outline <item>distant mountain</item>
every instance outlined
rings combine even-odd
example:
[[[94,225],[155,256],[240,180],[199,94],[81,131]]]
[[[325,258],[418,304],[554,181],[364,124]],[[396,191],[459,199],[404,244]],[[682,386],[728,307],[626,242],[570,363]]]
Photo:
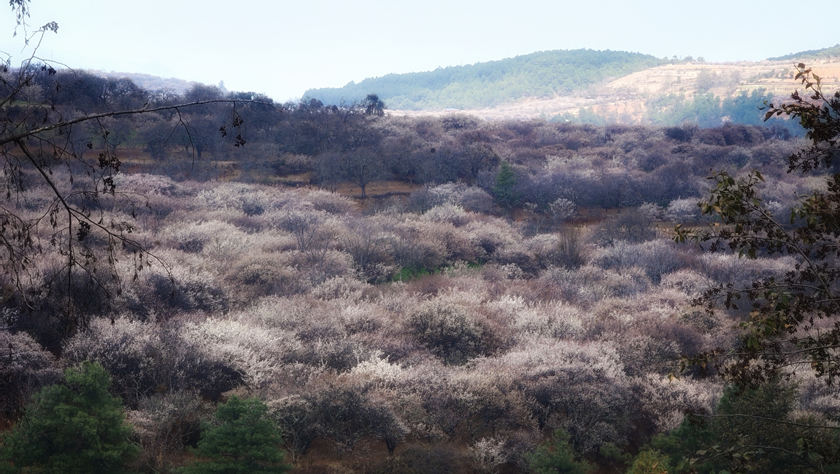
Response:
[[[650,55],[616,51],[601,51],[581,49],[538,52],[511,58],[462,66],[439,68],[433,71],[401,74],[391,74],[377,78],[366,79],[358,83],[352,82],[340,88],[309,89],[304,95],[304,100],[317,99],[328,105],[337,105],[359,101],[368,94],[375,93],[385,102],[388,108],[411,110],[457,108],[484,108],[528,97],[550,97],[569,94],[581,90],[594,83],[619,77],[668,62]]]
[[[704,126],[716,126],[727,122],[763,124],[763,113],[760,109],[764,103],[784,100],[801,85],[794,79],[794,62],[804,62],[821,76],[824,90],[840,90],[840,44],[826,48],[798,52],[761,61],[714,63],[691,59],[667,60],[644,54],[615,51],[573,50],[539,52],[501,60],[437,69],[433,71],[403,74],[394,74],[352,82],[341,88],[309,89],[300,100],[318,99],[327,105],[351,104],[374,92],[383,100],[389,113],[401,115],[446,115],[454,112],[472,115],[486,119],[530,119],[537,118],[598,124],[616,123],[672,126],[688,123]],[[127,77],[147,90],[167,90],[183,93],[198,83],[177,79],[166,79],[145,74],[90,71],[99,76],[115,78]]]
[[[803,61],[821,76],[824,90],[840,90],[840,55],[833,56],[834,47],[788,55],[786,59],[770,61],[714,63],[697,60],[670,61],[611,79],[598,81],[596,74],[587,75],[591,79],[578,89],[542,97],[538,94],[525,94],[520,98],[497,103],[491,106],[459,107],[457,112],[494,120],[543,118],[547,119],[598,124],[612,123],[658,125],[672,126],[687,123],[705,126],[717,126],[727,122],[776,125],[779,121],[764,122],[761,108],[765,102],[785,101],[801,84],[793,78],[796,72],[793,63]],[[407,109],[386,99],[386,105],[390,113],[406,115],[438,115],[450,113],[454,105],[432,106],[421,109]]]
[[[840,44],[833,45],[835,46],[813,50],[808,50],[768,59],[768,60],[773,61],[808,59],[821,59],[840,58]]]

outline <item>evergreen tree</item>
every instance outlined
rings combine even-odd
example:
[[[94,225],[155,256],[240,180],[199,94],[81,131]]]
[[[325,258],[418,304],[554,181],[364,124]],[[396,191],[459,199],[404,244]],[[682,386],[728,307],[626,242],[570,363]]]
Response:
[[[256,399],[240,399],[234,396],[226,403],[219,406],[211,423],[205,427],[198,445],[197,453],[203,460],[181,469],[183,474],[204,474],[208,473],[241,474],[281,473],[286,472],[290,467],[284,463],[284,454],[279,447],[281,440],[280,432],[267,414],[267,408],[264,403]]]
[[[519,196],[515,188],[516,184],[516,177],[513,169],[508,162],[502,161],[498,172],[496,176],[495,183],[492,191],[494,196],[499,204],[504,207],[509,209],[515,206],[519,203]]]
[[[100,364],[85,362],[77,369],[67,369],[62,383],[46,387],[36,395],[33,401],[27,408],[23,418],[5,438],[0,449],[0,472],[89,473],[117,473],[126,471],[126,464],[137,454],[138,448],[130,439],[132,432],[130,425],[126,424],[121,400],[108,392],[110,378]]]
[[[794,413],[796,393],[795,387],[778,381],[774,381],[754,388],[727,387],[714,414],[707,416],[688,416],[680,427],[668,434],[657,436],[651,443],[660,461],[667,457],[669,472],[685,473],[747,472],[764,473],[813,472],[838,472],[840,468],[840,437],[837,430],[821,420]],[[643,452],[636,459],[635,465],[644,461]],[[647,458],[654,458],[648,453]]]

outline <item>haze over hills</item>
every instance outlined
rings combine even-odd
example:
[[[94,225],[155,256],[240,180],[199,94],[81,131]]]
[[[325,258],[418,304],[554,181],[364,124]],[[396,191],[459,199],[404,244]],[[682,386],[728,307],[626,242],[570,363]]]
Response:
[[[111,79],[116,79],[127,78],[133,81],[137,85],[146,90],[153,91],[169,91],[179,94],[183,94],[194,86],[201,83],[196,81],[192,81],[175,78],[165,78],[143,73],[129,73],[108,71],[90,70],[86,72],[94,75]]]

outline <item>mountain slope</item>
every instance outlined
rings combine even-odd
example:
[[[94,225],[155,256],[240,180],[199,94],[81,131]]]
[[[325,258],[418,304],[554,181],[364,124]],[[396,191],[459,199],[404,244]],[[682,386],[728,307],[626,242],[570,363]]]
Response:
[[[653,56],[636,53],[580,49],[539,52],[496,61],[443,68],[427,72],[388,75],[378,78],[366,79],[358,83],[352,82],[341,88],[311,89],[304,94],[304,100],[317,99],[329,105],[359,101],[368,94],[375,93],[391,108],[412,110],[454,108],[476,108],[489,107],[527,97],[549,97],[569,94],[582,89],[593,83],[626,75],[667,62]]]
[[[754,115],[748,123],[760,122],[764,114],[758,110],[764,99],[781,100],[788,98],[791,92],[801,86],[794,78],[794,62],[803,61],[820,74],[824,90],[840,90],[840,59],[810,59],[806,56],[793,56],[792,60],[726,63],[685,62],[666,64],[641,70],[607,82],[596,83],[589,88],[551,97],[528,97],[488,107],[463,108],[460,112],[488,119],[521,119],[538,118],[580,121],[596,123],[610,122],[656,125],[679,125],[683,120],[663,120],[662,114],[673,116],[674,106],[684,109],[686,121],[692,122],[690,109],[710,100],[721,102],[754,98],[753,104],[743,104],[741,115],[749,113]],[[420,111],[396,110],[389,105],[391,113],[409,115],[437,115],[447,113],[441,109],[429,109]],[[728,112],[718,117],[720,122],[737,119]],[[662,109],[664,104],[670,104],[671,112]]]

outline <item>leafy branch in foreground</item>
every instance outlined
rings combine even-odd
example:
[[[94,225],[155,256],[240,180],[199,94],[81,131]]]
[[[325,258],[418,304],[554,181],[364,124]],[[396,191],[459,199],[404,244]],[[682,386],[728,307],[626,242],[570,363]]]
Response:
[[[116,81],[110,91],[102,92],[99,110],[80,109],[57,101],[53,97],[63,89],[56,68],[35,56],[45,33],[57,31],[57,25],[51,23],[29,35],[38,41],[31,55],[17,68],[11,68],[8,60],[0,66],[0,180],[5,192],[0,207],[0,303],[17,310],[34,309],[35,301],[57,286],[66,286],[60,319],[63,333],[68,335],[87,324],[87,315],[77,309],[75,299],[91,297],[79,294],[79,287],[95,288],[108,301],[121,292],[123,279],[117,261],[127,254],[132,263],[133,277],[153,263],[166,265],[132,236],[138,197],[118,192],[115,178],[123,165],[116,151],[121,140],[116,135],[131,135],[133,124],[120,124],[118,120],[145,115],[170,116],[173,128],[183,128],[188,146],[196,151],[186,113],[194,110],[210,115],[209,105],[220,104],[232,106],[232,120],[218,129],[223,138],[230,133],[236,148],[245,144],[241,128],[244,120],[237,110],[237,105],[263,103],[255,100],[216,97],[179,103],[157,100],[129,82]],[[28,2],[11,3],[18,15],[18,23],[25,25]],[[18,323],[11,319],[3,322],[12,327]],[[57,269],[51,266],[54,261],[64,262]]]
[[[715,287],[704,293],[699,300],[710,310],[720,306],[747,311],[749,317],[741,323],[740,345],[733,350],[719,350],[703,354],[686,362],[692,364],[714,364],[728,377],[740,384],[754,385],[803,367],[808,368],[831,385],[840,373],[840,175],[837,168],[840,134],[840,90],[829,97],[822,92],[819,77],[803,64],[798,64],[796,78],[804,86],[807,98],[794,91],[791,102],[775,105],[770,103],[764,118],[783,116],[799,120],[811,142],[810,146],[790,156],[788,173],[797,172],[804,177],[822,171],[825,185],[805,195],[792,211],[789,222],[779,221],[760,198],[759,189],[766,179],[757,170],[739,178],[722,171],[710,178],[714,184],[708,198],[699,204],[703,213],[718,217],[719,222],[706,230],[694,230],[677,227],[675,239],[679,241],[694,240],[708,245],[710,250],[728,249],[746,258],[787,254],[795,260],[795,265],[782,276],[760,278],[743,285],[732,283]]]

